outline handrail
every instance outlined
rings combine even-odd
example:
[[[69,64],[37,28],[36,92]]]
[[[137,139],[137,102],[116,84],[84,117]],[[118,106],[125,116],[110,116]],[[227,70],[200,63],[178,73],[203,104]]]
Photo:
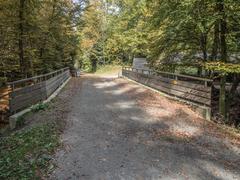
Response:
[[[202,81],[207,82],[213,82],[213,80],[211,79],[196,77],[185,75],[174,73],[159,71],[149,70],[137,68],[129,67],[123,67],[123,69],[125,69],[129,68],[133,70],[133,69],[143,71],[153,72],[162,74],[171,75],[178,77],[188,78],[190,79]]]
[[[60,72],[63,72],[69,69],[69,67],[67,67],[56,71],[45,74],[40,75],[29,78],[24,79],[11,82],[9,82],[6,84],[12,86],[14,85],[26,82],[31,80],[35,80],[40,78],[47,77],[51,75],[56,74]]]

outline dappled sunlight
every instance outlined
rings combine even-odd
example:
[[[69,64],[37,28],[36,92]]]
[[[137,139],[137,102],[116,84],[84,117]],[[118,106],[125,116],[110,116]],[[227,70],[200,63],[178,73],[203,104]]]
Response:
[[[131,116],[128,114],[125,115],[119,115],[118,117],[123,120],[130,121],[141,122],[139,123],[147,124],[152,123],[147,121],[141,116],[143,115],[139,114],[137,117],[137,115],[133,116]]]
[[[114,95],[119,95],[133,91],[135,91],[133,92],[137,94],[142,93],[146,91],[140,88],[136,89],[138,88],[133,89],[132,87],[122,87],[124,88],[113,90],[109,90],[104,92],[106,93]]]
[[[107,108],[112,109],[127,109],[134,108],[136,105],[137,104],[133,101],[123,101],[121,102],[117,102],[110,105],[106,105]]]
[[[93,76],[85,76],[83,79],[83,85],[79,91],[74,102],[78,105],[73,108],[70,117],[72,125],[63,138],[68,143],[71,150],[69,155],[63,157],[61,162],[63,168],[56,173],[68,172],[77,166],[73,163],[64,166],[66,157],[71,162],[76,160],[80,161],[77,163],[81,168],[80,172],[89,172],[89,177],[94,174],[107,171],[109,174],[104,173],[100,174],[103,179],[107,177],[114,177],[113,179],[121,177],[126,179],[130,177],[137,178],[135,172],[141,172],[139,177],[149,177],[157,179],[165,178],[174,179],[195,179],[201,176],[213,179],[224,179],[226,173],[229,177],[237,175],[236,173],[239,169],[237,160],[239,159],[239,148],[231,144],[229,140],[220,136],[222,132],[215,130],[219,134],[210,133],[208,126],[213,129],[206,121],[200,118],[189,108],[185,105],[169,99],[134,83],[121,79],[110,80]],[[213,172],[215,170],[223,172],[219,176]],[[232,169],[225,166],[227,163]]]
[[[206,160],[198,159],[197,162],[200,168],[205,171],[209,173],[212,173],[216,178],[223,179],[229,179],[231,177],[235,177],[233,178],[238,179],[239,175],[239,172],[235,170],[236,171],[232,171],[232,166],[236,166],[235,165],[228,162],[223,161],[221,165],[208,160]],[[216,161],[219,161],[216,156]],[[226,172],[225,170],[227,170],[227,174]]]
[[[202,131],[202,129],[198,127],[187,124],[189,123],[182,122],[180,123],[172,124],[171,127],[172,131],[175,132],[177,133],[175,134],[185,134],[189,136],[197,136],[201,135]]]
[[[161,109],[157,107],[153,107],[145,109],[145,112],[151,115],[158,116],[156,117],[161,118],[165,117],[163,118],[170,117],[172,116],[172,112],[169,111],[165,109]]]
[[[106,82],[102,82],[94,83],[93,86],[98,89],[103,89],[107,87],[113,87],[117,85],[118,84],[113,81],[107,82],[109,81],[104,81]]]

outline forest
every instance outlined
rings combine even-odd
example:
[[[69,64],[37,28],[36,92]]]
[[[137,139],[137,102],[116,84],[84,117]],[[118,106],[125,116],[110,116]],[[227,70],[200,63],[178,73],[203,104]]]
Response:
[[[99,66],[110,64],[130,65],[134,57],[146,57],[151,69],[184,74],[214,79],[220,87],[215,93],[219,102],[218,111],[223,120],[238,126],[240,122],[238,110],[240,102],[238,88],[240,81],[240,2],[235,0],[116,0],[6,0],[0,0],[0,86],[8,82],[50,72],[64,67],[79,68],[94,72]],[[235,115],[230,117],[229,113]]]
[[[0,180],[63,179],[124,179],[207,179],[240,179],[240,0],[0,0]],[[141,61],[141,66],[136,66],[136,60]]]

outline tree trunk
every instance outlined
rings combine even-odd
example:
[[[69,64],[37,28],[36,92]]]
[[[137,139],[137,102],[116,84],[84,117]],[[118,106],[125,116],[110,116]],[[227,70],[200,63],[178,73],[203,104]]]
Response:
[[[221,77],[220,84],[220,90],[219,105],[219,111],[222,116],[223,116],[223,120],[226,121],[227,117],[227,113],[226,111],[227,107],[226,102],[226,75],[224,75]]]
[[[42,60],[43,66],[42,64],[43,70],[41,71],[45,72],[43,71],[47,72],[47,66],[48,66],[44,56],[44,54],[46,50],[47,41],[49,37],[52,27],[52,25],[54,21],[54,17],[56,9],[57,4],[57,0],[54,0],[52,3],[52,8],[51,17],[49,19],[48,30],[45,34],[44,32],[44,36],[42,44],[40,48],[39,58]]]
[[[26,69],[28,69],[24,66],[26,66],[24,60],[24,49],[23,45],[24,31],[24,26],[23,28],[24,20],[24,10],[25,0],[20,0],[19,13],[19,35],[18,39],[19,55],[20,69],[23,77],[26,77],[27,73],[26,75]]]
[[[200,42],[201,48],[203,55],[203,63],[206,63],[208,58],[207,51],[207,34],[205,33],[201,33]],[[202,68],[202,64],[198,69],[199,76],[205,76],[206,74],[203,67]]]
[[[95,57],[91,59],[91,70],[92,72],[96,72],[97,68],[97,59],[96,61]]]
[[[212,61],[218,60],[217,59],[217,58],[219,51],[219,46],[220,42],[219,37],[220,32],[219,25],[219,21],[217,21],[216,23],[215,21],[214,30],[214,39],[211,57],[210,57]]]
[[[233,98],[235,96],[238,86],[240,83],[240,75],[239,74],[235,74],[234,77],[233,83],[230,91],[230,94]]]
[[[224,0],[218,0],[218,2],[219,14],[221,15],[220,24],[220,45],[221,61],[225,63],[226,61],[227,63],[227,51],[226,36],[227,26],[225,13]],[[220,113],[223,117],[225,122],[226,121],[228,120],[227,104],[226,99],[226,76],[225,74],[221,76],[220,91],[220,99],[219,103],[220,109]]]

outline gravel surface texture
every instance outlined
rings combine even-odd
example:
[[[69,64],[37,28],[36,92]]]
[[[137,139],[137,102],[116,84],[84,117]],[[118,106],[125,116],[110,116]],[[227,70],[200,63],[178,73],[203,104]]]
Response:
[[[201,180],[212,179],[222,180],[229,179],[240,179],[240,152],[239,137],[231,134],[226,131],[219,128],[214,124],[200,118],[190,109],[185,105],[169,99],[139,85],[124,79],[106,77],[102,77],[91,75],[85,75],[80,78],[73,78],[62,93],[61,98],[69,98],[65,94],[71,95],[70,102],[66,103],[66,108],[64,117],[66,120],[66,128],[61,137],[65,148],[60,149],[55,156],[57,167],[49,179],[77,179],[96,180],[100,179],[107,180],[140,180],[145,179],[149,180],[166,179],[203,179]]]

